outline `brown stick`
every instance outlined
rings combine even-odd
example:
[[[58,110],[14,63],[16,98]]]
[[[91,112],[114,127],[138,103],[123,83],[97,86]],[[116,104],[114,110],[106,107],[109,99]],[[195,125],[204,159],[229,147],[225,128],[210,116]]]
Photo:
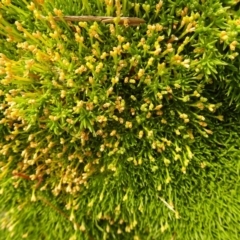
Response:
[[[114,23],[116,17],[104,16],[65,16],[61,17],[55,16],[54,19],[58,21],[59,21],[62,19],[66,20],[67,21],[75,21],[80,22],[95,21],[105,23]],[[145,20],[135,17],[119,17],[118,22],[118,24],[122,25],[126,22],[131,26],[137,26],[143,23],[145,23]]]
[[[13,173],[13,175],[27,180],[31,180],[31,179],[28,175],[21,173]],[[36,189],[39,187],[43,180],[44,179],[40,176],[37,176],[35,180],[39,180],[38,181],[36,185]]]
[[[44,198],[42,197],[38,197],[40,200],[50,207],[56,211],[68,220],[69,220],[69,216],[66,214],[61,210],[56,207],[51,203]]]
[[[14,176],[18,176],[19,177],[27,180],[31,180],[31,178],[29,176],[22,173],[13,173]]]

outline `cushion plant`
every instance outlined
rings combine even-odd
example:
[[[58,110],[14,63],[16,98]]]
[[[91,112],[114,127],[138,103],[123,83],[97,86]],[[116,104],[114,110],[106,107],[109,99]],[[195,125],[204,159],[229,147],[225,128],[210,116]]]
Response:
[[[2,0],[0,4],[0,192],[0,239],[63,240],[89,239],[178,240],[237,240],[240,234],[240,183],[239,179],[240,159],[240,55],[240,16],[238,0],[159,0],[138,1],[118,0],[32,0]],[[70,18],[64,16],[86,16],[85,20]],[[110,21],[98,21],[100,16],[109,17]],[[133,23],[131,17],[139,19]]]

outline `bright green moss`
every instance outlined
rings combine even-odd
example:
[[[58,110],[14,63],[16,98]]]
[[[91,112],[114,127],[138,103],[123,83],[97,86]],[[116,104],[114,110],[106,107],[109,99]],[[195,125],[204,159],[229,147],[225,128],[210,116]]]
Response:
[[[0,159],[0,194],[0,219],[2,239],[103,239],[129,239],[138,240],[157,239],[187,240],[238,239],[240,215],[239,173],[240,139],[239,115],[240,93],[239,69],[240,15],[237,1],[147,1],[116,1],[102,0],[66,1],[36,0],[31,3],[21,0],[4,0],[0,6]],[[126,21],[122,24],[94,22],[71,22],[53,19],[56,15],[60,17],[67,15],[122,16],[143,18],[146,22],[137,26],[128,26]]]

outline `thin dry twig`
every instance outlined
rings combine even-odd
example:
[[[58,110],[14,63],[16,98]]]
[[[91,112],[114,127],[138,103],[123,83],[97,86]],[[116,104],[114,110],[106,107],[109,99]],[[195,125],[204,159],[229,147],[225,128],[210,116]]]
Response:
[[[25,174],[16,172],[17,173],[13,173],[13,175],[23,179],[30,180],[31,180],[30,176],[29,176]],[[38,181],[35,187],[37,189],[39,187],[43,180],[42,176],[36,176],[36,179],[34,180],[38,180]]]
[[[130,26],[137,26],[141,24],[145,23],[145,20],[135,17],[120,17],[117,19],[116,17],[104,16],[65,16],[61,17],[55,16],[54,19],[58,21],[62,20],[71,21],[85,22],[86,21],[95,21],[105,23],[114,23],[116,18],[119,25],[122,25],[127,24]]]
[[[69,216],[63,212],[63,211],[59,209],[47,200],[46,199],[42,197],[38,197],[39,201],[40,200],[53,209],[60,214],[65,218],[68,220],[69,220]]]
[[[159,197],[159,198],[169,209],[175,213],[176,213],[176,212],[172,206],[163,199],[164,198]]]

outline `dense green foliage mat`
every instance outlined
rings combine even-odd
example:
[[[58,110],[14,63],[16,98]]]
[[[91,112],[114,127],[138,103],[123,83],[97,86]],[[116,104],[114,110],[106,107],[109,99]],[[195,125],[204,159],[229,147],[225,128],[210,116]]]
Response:
[[[239,179],[240,159],[240,2],[236,0],[178,0],[150,1],[84,0],[35,0],[31,2],[24,0],[2,0],[0,4],[0,239],[61,240],[94,239],[149,240],[238,240],[240,235],[240,183]],[[78,16],[87,15],[116,17],[113,23],[91,22],[71,22],[63,19],[64,15]],[[146,22],[133,27],[128,21],[119,22],[121,16],[143,18]]]

